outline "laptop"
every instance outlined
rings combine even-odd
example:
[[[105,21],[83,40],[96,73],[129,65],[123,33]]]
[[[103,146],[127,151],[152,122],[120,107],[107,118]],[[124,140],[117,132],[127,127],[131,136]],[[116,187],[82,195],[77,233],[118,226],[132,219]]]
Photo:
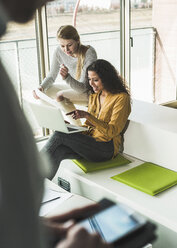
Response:
[[[39,125],[39,126],[53,130],[62,132],[70,134],[69,133],[81,132],[89,129],[85,127],[76,126],[71,124],[66,124],[64,120],[64,118],[60,109],[56,107],[43,103],[41,103],[41,101],[36,100],[34,101],[28,101],[28,103]]]

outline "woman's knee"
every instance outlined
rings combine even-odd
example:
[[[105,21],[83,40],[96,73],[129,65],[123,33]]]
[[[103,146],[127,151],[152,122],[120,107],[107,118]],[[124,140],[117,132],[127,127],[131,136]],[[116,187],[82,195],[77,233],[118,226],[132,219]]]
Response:
[[[56,150],[56,149],[62,142],[61,134],[60,133],[55,131],[49,139],[45,145],[42,149],[41,151],[43,152],[52,153]]]

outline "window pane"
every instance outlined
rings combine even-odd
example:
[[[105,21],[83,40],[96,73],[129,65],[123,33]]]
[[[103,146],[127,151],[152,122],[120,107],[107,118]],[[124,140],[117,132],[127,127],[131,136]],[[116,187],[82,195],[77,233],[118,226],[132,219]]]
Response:
[[[35,136],[42,136],[41,128],[37,124],[30,110],[22,99],[26,98],[28,99],[32,97],[32,89],[36,88],[39,84],[39,80],[38,61],[36,44],[35,31],[35,25],[34,20],[24,25],[13,23],[9,23],[6,35],[2,37],[0,44],[0,56],[3,63],[9,75],[17,93],[20,103],[26,114],[28,119],[31,124]]]
[[[140,99],[152,102],[153,100],[157,103],[162,103],[175,100],[176,98],[177,52],[177,45],[176,31],[177,33],[176,17],[177,5],[175,0],[150,0],[134,1],[132,3],[131,19],[132,25],[132,35],[134,39],[132,50],[131,67],[132,79],[131,83],[133,96]]]
[[[140,100],[152,102],[154,101],[154,70],[155,48],[155,35],[156,33],[152,26],[152,1],[146,0],[131,0],[131,36],[133,40],[131,47],[131,91],[132,97]]]
[[[92,0],[81,0],[78,9],[76,17],[76,27],[81,37],[81,42],[86,45],[90,45],[94,47],[96,51],[99,58],[105,59],[109,61],[119,70],[120,70],[120,19],[120,1],[118,0],[111,1],[107,0],[102,0],[98,1]],[[58,29],[61,25],[73,25],[73,12],[75,7],[76,1],[61,1],[57,1],[51,2],[47,4],[48,28],[49,35],[50,57],[50,62],[52,57],[54,50],[58,44],[56,37],[56,33]]]
[[[131,11],[132,9],[131,16],[131,27],[134,28],[139,28],[152,27],[152,0],[131,0]]]
[[[176,99],[177,67],[177,35],[176,37],[177,29],[177,20],[176,22],[177,5],[175,0],[162,0],[164,1],[157,0],[153,0],[153,17],[152,19],[153,25],[157,32],[156,41],[156,49],[155,58],[156,56],[155,65],[155,91],[156,101],[159,103],[170,101]]]

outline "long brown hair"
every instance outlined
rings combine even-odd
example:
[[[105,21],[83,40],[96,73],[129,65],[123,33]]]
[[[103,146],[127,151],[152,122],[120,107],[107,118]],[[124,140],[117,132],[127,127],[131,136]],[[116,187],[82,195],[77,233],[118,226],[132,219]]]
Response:
[[[128,94],[129,95],[130,95],[128,87],[126,84],[125,80],[121,77],[115,67],[109,62],[105,60],[101,59],[97,59],[97,60],[87,67],[86,76],[86,84],[88,91],[93,93],[92,87],[89,84],[88,75],[88,71],[92,71],[96,72],[101,80],[105,90],[113,94],[119,93],[123,92]]]
[[[80,78],[82,69],[84,64],[85,56],[86,52],[88,48],[87,46],[82,45],[80,41],[80,37],[76,29],[71,25],[65,25],[60,27],[57,32],[57,39],[71,39],[78,42],[78,49],[77,51],[78,59],[76,71],[76,76],[75,76],[77,80]]]

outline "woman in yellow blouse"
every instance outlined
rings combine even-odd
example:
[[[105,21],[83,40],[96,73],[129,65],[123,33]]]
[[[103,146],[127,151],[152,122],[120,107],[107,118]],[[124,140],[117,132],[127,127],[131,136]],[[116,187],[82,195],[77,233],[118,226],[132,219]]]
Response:
[[[67,134],[56,131],[51,137],[41,152],[47,152],[53,163],[51,178],[55,175],[60,163],[64,159],[74,159],[83,158],[89,161],[98,162],[109,160],[117,155],[118,153],[121,142],[121,136],[120,134],[124,128],[131,110],[129,93],[124,81],[118,74],[114,66],[105,60],[99,59],[92,63],[87,69],[87,87],[90,94],[89,97],[88,112],[80,110],[76,110],[69,113],[75,120],[82,118],[86,119],[84,127],[85,126],[89,127],[87,132]]]

